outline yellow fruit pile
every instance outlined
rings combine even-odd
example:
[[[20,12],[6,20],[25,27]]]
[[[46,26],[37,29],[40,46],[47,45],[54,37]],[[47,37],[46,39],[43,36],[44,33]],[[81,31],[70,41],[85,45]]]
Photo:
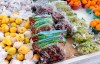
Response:
[[[29,27],[30,27],[30,23],[29,20],[24,20],[20,18],[15,18],[11,17],[9,18],[8,16],[1,14],[0,17],[0,31],[4,33],[4,37],[3,41],[0,42],[0,46],[1,46],[6,50],[4,51],[8,52],[8,54],[6,58],[7,61],[11,60],[12,56],[17,53],[18,53],[16,57],[16,59],[21,60],[25,59],[24,58],[24,55],[28,53],[30,50],[31,49],[27,46],[25,45],[29,43],[30,43],[30,38],[28,38],[24,36],[24,32],[28,31]],[[13,46],[15,42],[12,41],[12,38],[15,38],[15,41],[21,43],[19,42],[23,42],[23,43],[19,48],[13,47]],[[21,25],[24,21],[24,25],[22,27]]]

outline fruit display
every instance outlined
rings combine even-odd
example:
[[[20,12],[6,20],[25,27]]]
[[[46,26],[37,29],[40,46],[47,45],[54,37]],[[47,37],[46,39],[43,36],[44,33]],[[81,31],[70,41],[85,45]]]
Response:
[[[100,20],[99,19],[95,19],[91,21],[90,24],[91,29],[92,27],[92,32],[95,32],[93,33],[98,34],[100,30],[99,28],[99,24]]]
[[[94,10],[94,9],[99,7],[100,6],[99,3],[100,1],[98,0],[82,0],[82,3],[83,7],[90,8],[88,9]]]
[[[93,40],[89,41],[88,41],[81,43],[78,49],[78,51],[82,54],[87,54],[92,53],[98,50],[99,48],[100,47],[96,45],[98,44],[91,43],[92,41]]]
[[[95,18],[99,18],[100,20],[100,8],[98,8],[100,7],[96,8],[93,12]]]
[[[0,41],[0,47],[1,47],[1,49],[4,49],[4,50],[2,50],[2,52],[0,53],[1,54],[0,56],[0,59],[2,59],[2,60],[7,60],[7,61],[1,61],[7,64],[10,63],[10,64],[13,64],[14,63],[14,61],[17,61],[18,63],[21,63],[25,58],[28,58],[26,60],[28,60],[29,59],[32,60],[32,57],[33,57],[33,51],[32,54],[29,53],[33,49],[26,45],[30,43],[30,38],[32,37],[30,35],[31,35],[31,33],[29,29],[30,28],[30,22],[29,22],[29,19],[26,20],[21,18],[8,17],[7,15],[4,15],[4,14],[0,14],[0,16],[1,17],[0,20],[1,20],[1,25],[0,26],[1,29],[0,31],[1,32],[1,36],[2,37]],[[1,56],[4,56],[4,58],[2,57]],[[30,57],[27,57],[27,55]],[[1,53],[3,53],[2,55]],[[35,63],[34,61],[33,63]],[[24,24],[22,25],[22,24]],[[31,59],[30,58],[31,57]],[[29,36],[28,36],[29,35]]]
[[[58,63],[65,60],[70,59],[68,58],[78,57],[78,56],[90,54],[96,52],[100,50],[100,20],[99,16],[100,16],[99,4],[99,0],[67,0],[63,1],[59,0],[53,1],[55,0],[39,0],[35,1],[31,0],[13,0],[15,1],[7,0],[1,0],[0,3],[0,47],[0,64],[51,64]],[[92,19],[86,20],[85,16],[84,18],[84,13],[90,15],[87,11],[91,12],[92,18]],[[87,13],[82,12],[83,13],[83,15],[82,16],[80,10],[82,9]],[[79,16],[81,16],[83,17],[81,18]],[[87,24],[88,22],[89,24],[89,25]],[[78,11],[77,13],[75,12]],[[78,17],[78,14],[79,13],[79,15]]]
[[[71,23],[73,23],[73,26],[76,27],[76,31],[74,31],[72,38],[75,39],[73,40],[79,44],[78,46],[79,46],[78,50],[80,51],[78,52],[82,52],[82,54],[86,53],[85,54],[94,52],[95,51],[99,50],[100,49],[96,46],[98,45],[91,44],[93,43],[89,40],[93,39],[94,35],[89,33],[88,29],[90,28],[87,28],[87,26],[85,22],[87,22],[83,19],[79,19],[76,14],[74,14],[71,10],[70,13],[72,14],[67,14],[68,11],[69,13],[70,7],[66,6],[67,5],[66,4],[62,2],[63,3],[59,2],[56,2],[55,4],[58,10],[62,10],[65,14],[66,12],[66,15]],[[91,45],[90,48],[95,47],[96,49],[89,51],[91,52],[87,51],[89,52],[81,50],[82,48],[87,48],[85,49],[89,48],[85,46],[81,47],[81,44],[87,45],[89,43],[83,44],[86,42],[89,41],[90,41],[89,45]],[[90,25],[94,26],[96,24],[94,23]],[[65,5],[66,7],[67,8],[63,8]],[[92,46],[93,45],[95,46]],[[77,47],[77,46],[76,45],[76,47]],[[80,50],[79,50],[79,49],[80,49]]]
[[[67,0],[67,1],[73,10],[76,10],[80,8],[81,6],[81,1],[79,0]]]
[[[33,27],[34,31],[31,31],[36,34],[37,33],[41,32],[42,31],[49,31],[54,29],[53,26],[53,24],[52,17],[47,15],[48,16],[36,16],[33,18],[35,23],[32,25],[32,29]],[[42,17],[43,17],[43,18],[42,19]],[[41,21],[42,20],[44,21]]]
[[[91,21],[90,25],[91,27],[96,29],[99,30],[100,30],[99,28],[99,24],[100,20],[98,19],[93,19],[95,20]]]
[[[58,46],[54,45],[52,46],[50,46],[41,50],[39,54],[41,58],[40,61],[40,63],[48,64],[52,64],[52,63],[60,61],[64,59],[64,56],[62,52],[60,51],[62,51]]]

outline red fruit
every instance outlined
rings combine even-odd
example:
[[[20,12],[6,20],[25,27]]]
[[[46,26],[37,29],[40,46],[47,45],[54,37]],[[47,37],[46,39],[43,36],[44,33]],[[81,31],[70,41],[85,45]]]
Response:
[[[38,40],[38,36],[35,36],[32,38],[33,42],[39,41]]]
[[[31,30],[33,34],[36,34],[36,31],[32,26]]]
[[[31,25],[33,25],[35,22],[33,18],[31,16],[29,19]]]

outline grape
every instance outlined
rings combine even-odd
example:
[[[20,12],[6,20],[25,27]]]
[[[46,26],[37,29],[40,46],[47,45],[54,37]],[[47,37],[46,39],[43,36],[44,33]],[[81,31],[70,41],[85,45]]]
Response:
[[[80,32],[82,33],[79,32],[77,33],[75,33],[72,37],[76,42],[81,43],[85,41],[87,41],[93,38],[94,35],[92,35],[86,32],[84,33]]]
[[[71,22],[77,22],[79,19],[75,16],[77,15],[71,15],[73,16],[68,16],[68,17]]]
[[[88,41],[85,42],[81,43],[80,43],[78,48],[80,53],[85,54],[87,54],[95,52],[95,51],[99,50],[98,46],[96,44],[92,43],[92,40]]]

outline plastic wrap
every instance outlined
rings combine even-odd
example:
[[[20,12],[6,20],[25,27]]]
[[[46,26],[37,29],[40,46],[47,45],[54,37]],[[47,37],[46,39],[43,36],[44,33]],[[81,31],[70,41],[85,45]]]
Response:
[[[12,0],[14,1],[10,0],[0,0],[0,14],[4,14],[9,16],[12,17],[20,17],[24,19],[28,19],[29,17],[33,15],[31,11],[31,6],[33,5],[33,1],[31,0]],[[20,12],[20,11],[24,11],[25,12]],[[17,13],[19,14],[16,14]]]
[[[61,45],[53,45],[51,46],[50,46],[41,50],[39,54],[40,56],[40,63],[47,64],[51,64],[64,60],[65,56],[64,58],[64,53],[62,49],[61,50]]]
[[[54,7],[52,5],[48,4],[43,5],[43,4],[36,3],[32,6],[31,10],[32,8],[32,13],[33,11],[36,15],[47,14],[52,14],[53,10]]]
[[[37,34],[32,37],[33,42],[36,42],[32,44],[34,44],[38,46],[40,48],[42,48],[51,44],[58,43],[66,43],[66,38],[65,40],[66,34],[66,30],[56,30],[52,31],[49,31],[41,32]]]
[[[35,34],[38,33],[42,31],[47,31],[54,30],[52,18],[50,15],[44,15],[40,16],[36,16],[34,17],[34,21],[29,20],[31,21],[30,22],[32,26],[31,28],[34,29],[31,31]],[[32,22],[33,22],[33,23],[32,24]]]

